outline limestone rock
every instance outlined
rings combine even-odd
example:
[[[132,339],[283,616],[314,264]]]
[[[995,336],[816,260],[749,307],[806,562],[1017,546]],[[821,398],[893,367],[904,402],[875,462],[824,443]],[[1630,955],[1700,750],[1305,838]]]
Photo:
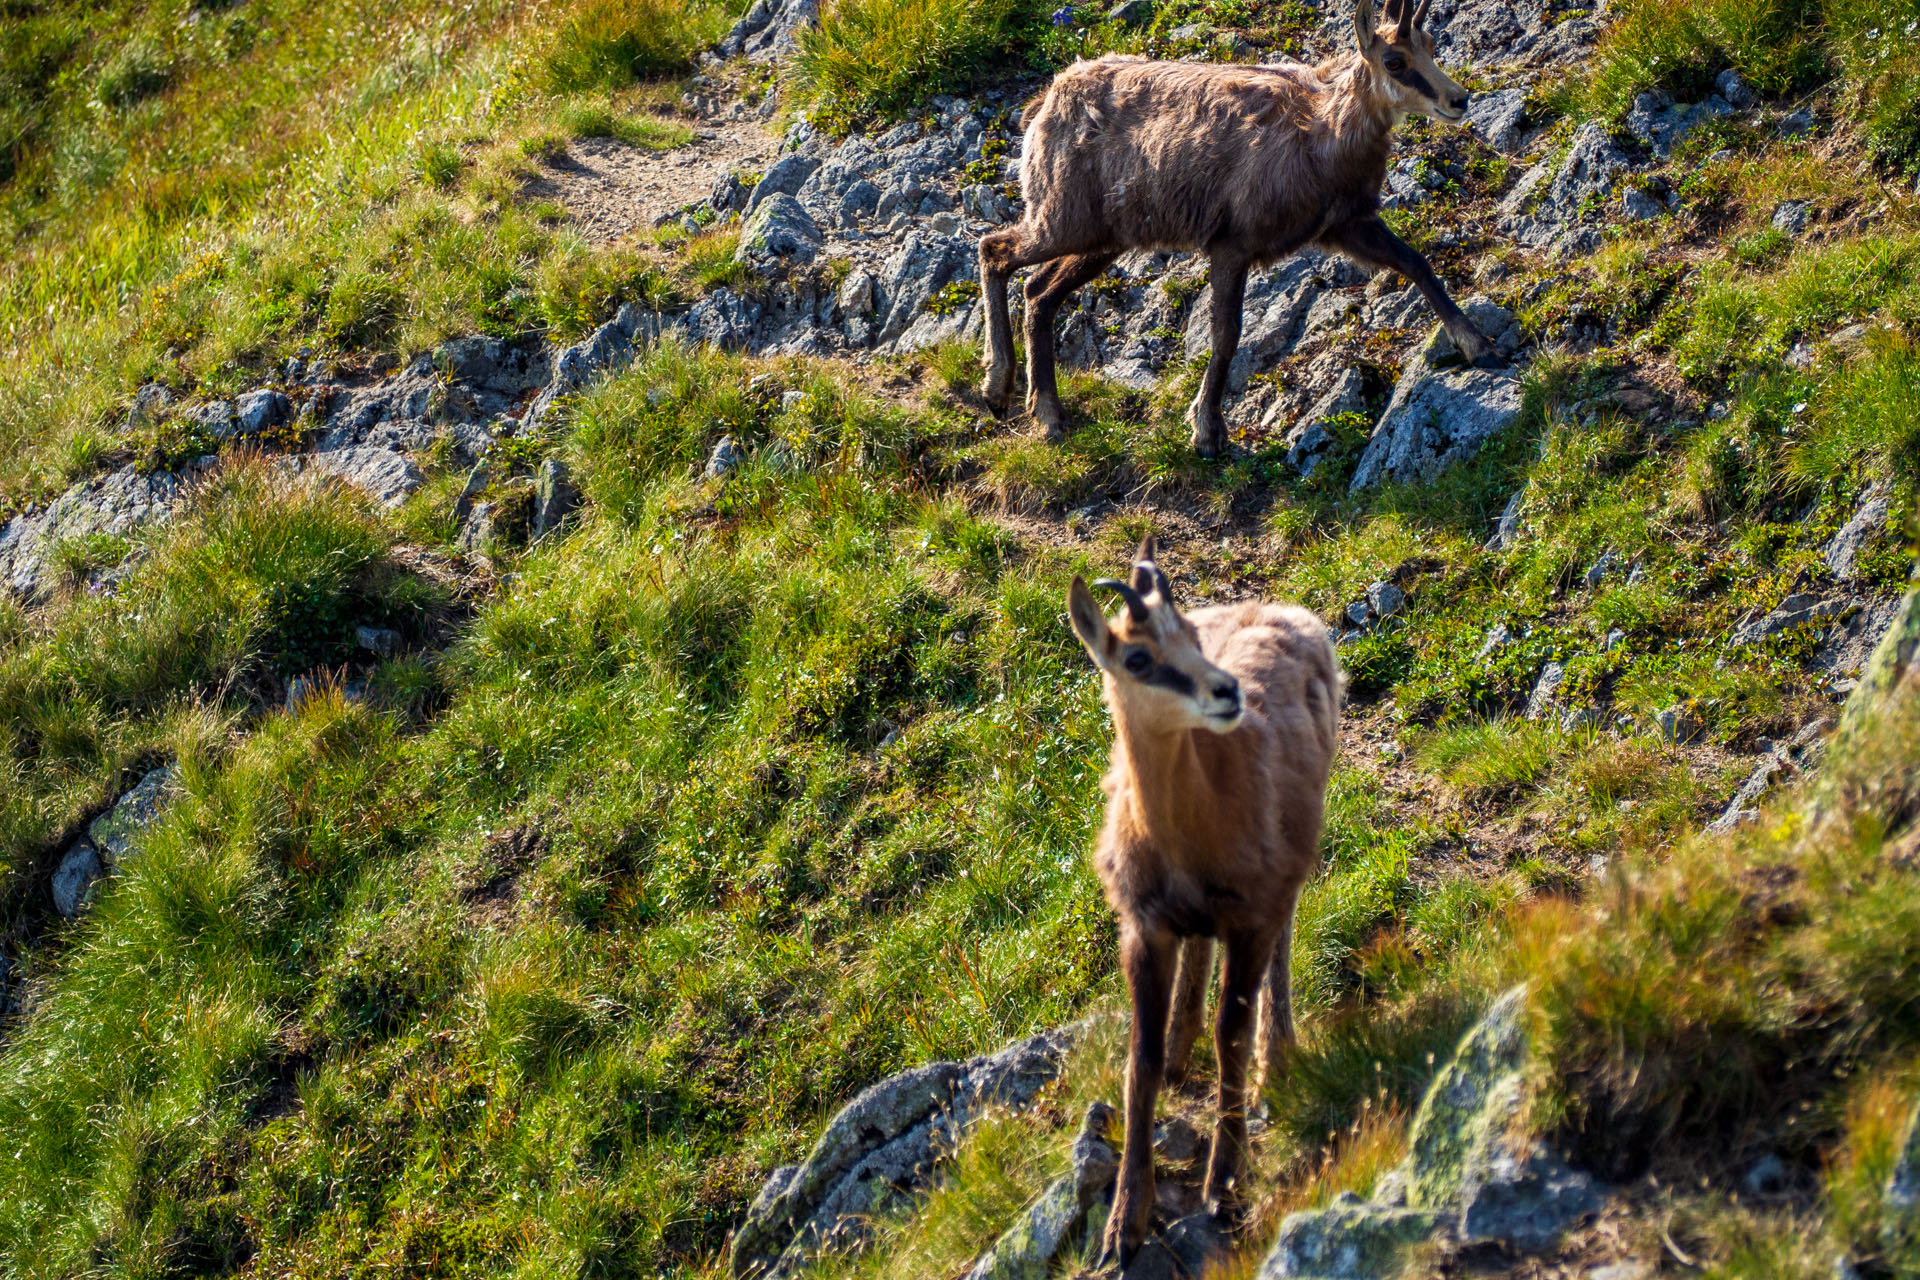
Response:
[[[184,499],[194,470],[146,475],[129,466],[75,485],[43,509],[21,513],[0,527],[0,587],[31,603],[44,600],[56,587],[55,568],[48,558],[62,542],[98,535],[127,537],[152,524],[164,522]]]
[[[1279,1280],[1296,1277],[1324,1280],[1393,1280],[1400,1275],[1409,1249],[1433,1237],[1443,1227],[1443,1215],[1432,1210],[1375,1206],[1347,1193],[1326,1209],[1293,1213],[1284,1220],[1276,1243],[1258,1273],[1258,1280]]]
[[[1883,481],[1870,487],[1853,515],[1829,542],[1823,554],[1826,566],[1835,579],[1845,582],[1855,576],[1858,558],[1870,543],[1884,533],[1890,512],[1890,487]]]
[[[1520,381],[1514,371],[1467,368],[1435,370],[1425,360],[1410,361],[1358,464],[1351,486],[1354,493],[1384,482],[1415,483],[1430,481],[1446,468],[1474,456],[1484,444],[1512,421],[1521,407]]]
[[[1365,413],[1364,380],[1358,368],[1347,367],[1333,385],[1310,407],[1287,437],[1286,463],[1303,477],[1309,477],[1330,454],[1338,442],[1330,425],[1335,419]]]
[[[1563,663],[1549,662],[1542,670],[1529,696],[1524,713],[1528,720],[1538,720],[1544,718],[1552,708],[1558,697],[1560,687],[1564,682],[1566,672]]]
[[[1800,592],[1788,596],[1775,608],[1763,617],[1745,622],[1735,629],[1733,639],[1736,644],[1751,644],[1799,628],[1822,623],[1839,618],[1848,612],[1849,601],[1842,597],[1826,597],[1810,592]]]
[[[67,919],[78,915],[89,902],[96,882],[125,864],[136,850],[138,837],[156,820],[170,793],[175,775],[172,765],[151,769],[108,810],[92,821],[86,833],[65,851],[53,875],[50,887],[54,908]]]
[[[1107,1140],[1114,1116],[1113,1107],[1097,1102],[1090,1106],[1073,1146],[1072,1169],[1046,1189],[976,1263],[966,1280],[1045,1280],[1051,1262],[1068,1246],[1086,1241],[1104,1222],[1118,1168],[1118,1156]]]
[[[425,480],[423,473],[410,459],[390,449],[378,447],[348,447],[308,455],[308,465],[362,489],[382,505],[390,509],[399,507]]]
[[[750,214],[767,199],[775,195],[796,195],[820,166],[821,160],[806,153],[791,153],[782,157],[769,168],[747,194],[744,204],[745,211]]]
[[[1513,545],[1521,530],[1521,520],[1525,503],[1525,489],[1521,488],[1511,496],[1497,520],[1494,532],[1486,545],[1489,550],[1504,550]]]
[[[76,917],[90,900],[94,884],[105,872],[96,850],[84,837],[66,851],[55,870],[50,887],[55,908],[64,918]]]
[[[570,469],[558,458],[548,458],[542,462],[536,473],[530,535],[535,541],[555,531],[578,506],[581,499],[580,491],[572,479]]]
[[[1527,92],[1523,89],[1507,89],[1474,94],[1469,103],[1466,125],[1496,150],[1510,154],[1518,152],[1524,145],[1529,131],[1526,110]]]
[[[743,56],[754,62],[768,62],[791,53],[797,46],[800,35],[817,22],[821,0],[757,0],[748,11],[716,46],[715,51],[722,60]]]
[[[739,252],[742,260],[757,269],[769,270],[792,264],[803,264],[813,260],[823,240],[821,228],[792,195],[776,192],[757,202],[741,229]]]

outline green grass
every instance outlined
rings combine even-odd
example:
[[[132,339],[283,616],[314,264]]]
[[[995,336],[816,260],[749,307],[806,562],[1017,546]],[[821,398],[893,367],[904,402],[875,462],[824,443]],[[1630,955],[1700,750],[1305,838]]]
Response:
[[[694,54],[723,35],[730,24],[728,5],[704,0],[584,0],[564,22],[538,68],[543,87],[554,94],[621,88],[636,78],[690,70]]]
[[[842,0],[829,9],[818,28],[802,34],[790,73],[796,99],[818,119],[853,122],[869,116],[897,116],[936,94],[961,90],[989,60],[1000,56],[1014,28],[1031,7],[1022,0]]]

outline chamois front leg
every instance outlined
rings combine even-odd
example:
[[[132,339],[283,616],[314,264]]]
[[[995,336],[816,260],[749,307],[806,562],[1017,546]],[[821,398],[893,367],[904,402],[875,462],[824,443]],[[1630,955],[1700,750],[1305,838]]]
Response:
[[[1180,945],[1168,1032],[1169,1045],[1165,1080],[1171,1087],[1185,1083],[1190,1068],[1192,1049],[1203,1024],[1207,991],[1213,963],[1213,941],[1206,936],[1187,937]]]
[[[1045,427],[1047,441],[1057,442],[1064,438],[1067,421],[1056,391],[1054,325],[1058,310],[1073,291],[1100,274],[1118,257],[1117,253],[1084,253],[1058,258],[1033,274],[1027,282],[1027,327],[1030,413]]]
[[[1136,922],[1123,922],[1120,946],[1122,964],[1131,996],[1132,1026],[1126,1082],[1124,1134],[1121,1164],[1112,1210],[1107,1223],[1102,1250],[1103,1260],[1125,1267],[1145,1240],[1155,1199],[1153,1156],[1154,1110],[1165,1067],[1165,1039],[1175,958],[1174,938],[1166,932],[1143,933]]]
[[[1462,356],[1478,368],[1501,368],[1507,365],[1483,334],[1458,308],[1424,257],[1398,237],[1375,215],[1343,224],[1324,234],[1321,241],[1344,253],[1364,266],[1393,270],[1413,283],[1426,299]]]
[[[1212,346],[1209,361],[1199,390],[1189,410],[1193,447],[1202,458],[1214,458],[1227,449],[1227,431],[1221,406],[1229,372],[1241,335],[1244,294],[1249,261],[1237,248],[1215,248],[1210,255],[1209,275],[1212,294],[1211,325]]]
[[[1240,932],[1225,939],[1222,981],[1215,1027],[1216,1051],[1218,1058],[1218,1111],[1205,1185],[1210,1209],[1217,1215],[1230,1215],[1241,1207],[1239,1179],[1244,1166],[1247,1135],[1246,1072],[1255,1004],[1274,949],[1268,936]]]
[[[983,235],[978,251],[982,304],[986,309],[986,318],[983,359],[984,371],[981,393],[984,400],[995,409],[1004,409],[1012,396],[1015,369],[1012,331],[1007,290],[1020,239],[1017,229]]]

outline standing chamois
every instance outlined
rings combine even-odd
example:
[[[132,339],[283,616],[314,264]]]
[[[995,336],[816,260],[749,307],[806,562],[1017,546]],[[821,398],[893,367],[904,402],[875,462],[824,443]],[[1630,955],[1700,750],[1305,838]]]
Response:
[[[1029,409],[1056,441],[1066,425],[1055,387],[1053,322],[1064,299],[1131,249],[1200,250],[1209,256],[1212,356],[1189,413],[1196,451],[1211,458],[1227,446],[1221,399],[1240,336],[1246,273],[1314,243],[1342,253],[1365,267],[1391,269],[1416,284],[1465,358],[1486,368],[1502,363],[1488,342],[1453,302],[1423,257],[1391,232],[1377,214],[1395,126],[1411,112],[1454,123],[1465,116],[1469,94],[1435,63],[1433,38],[1422,27],[1429,0],[1385,0],[1384,25],[1376,26],[1373,0],[1358,0],[1355,18],[1358,49],[1312,67],[1299,63],[1253,66],[1159,62],[1113,55],[1076,64],[1058,75],[1027,119],[1020,177],[1027,210],[1020,225],[983,236],[978,255],[987,319],[983,397],[1003,408],[1014,390],[1014,358],[1006,282],[1020,268],[1045,263],[1026,280]]]
[[[1291,922],[1301,888],[1318,863],[1326,786],[1336,747],[1342,680],[1326,627],[1312,613],[1295,606],[1254,602],[1178,612],[1150,535],[1140,547],[1129,581],[1101,580],[1124,599],[1125,610],[1109,622],[1082,579],[1074,577],[1068,596],[1070,623],[1100,671],[1115,727],[1104,826],[1093,861],[1120,926],[1120,957],[1133,1005],[1121,1170],[1103,1253],[1124,1265],[1144,1239],[1154,1201],[1152,1130],[1156,1096],[1171,1066],[1182,1072],[1200,1021],[1215,937],[1224,954],[1214,1037],[1218,1062],[1218,1110],[1205,1188],[1215,1213],[1234,1210],[1245,1152],[1248,1034],[1264,981],[1259,1036],[1263,1073],[1275,1069],[1292,1038],[1289,983]]]

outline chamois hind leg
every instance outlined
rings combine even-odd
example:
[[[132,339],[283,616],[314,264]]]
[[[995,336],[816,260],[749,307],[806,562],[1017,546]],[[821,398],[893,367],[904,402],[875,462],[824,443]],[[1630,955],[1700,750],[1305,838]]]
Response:
[[[1118,1182],[1103,1241],[1101,1258],[1125,1268],[1145,1239],[1155,1200],[1152,1135],[1155,1106],[1165,1070],[1165,1038],[1175,960],[1175,939],[1168,933],[1143,934],[1134,922],[1123,922],[1119,949],[1131,999],[1132,1027],[1125,1087],[1124,1135]]]
[[[1119,256],[1115,252],[1077,254],[1060,258],[1028,279],[1026,288],[1029,385],[1028,406],[1034,417],[1044,425],[1050,443],[1064,438],[1066,418],[1057,396],[1055,377],[1054,320],[1061,305],[1072,292],[1104,271]]]
[[[1201,386],[1189,410],[1193,446],[1202,458],[1216,457],[1227,448],[1227,431],[1221,407],[1228,375],[1241,335],[1245,284],[1249,261],[1238,249],[1216,248],[1210,255],[1209,277],[1212,294],[1211,329],[1212,349]]]
[[[1190,1066],[1192,1050],[1203,1024],[1206,998],[1213,962],[1213,942],[1209,937],[1198,936],[1185,939],[1180,946],[1168,1032],[1167,1084],[1177,1087],[1186,1080]]]
[[[1477,367],[1498,369],[1507,365],[1468,317],[1455,304],[1425,258],[1391,231],[1376,215],[1341,225],[1322,235],[1322,242],[1340,251],[1365,266],[1392,270],[1411,281],[1421,292],[1463,357]]]
[[[1273,952],[1270,936],[1239,932],[1224,939],[1223,973],[1215,1026],[1216,1051],[1218,1058],[1218,1113],[1205,1184],[1210,1209],[1217,1214],[1232,1214],[1241,1206],[1239,1179],[1244,1166],[1247,1134],[1246,1099],[1246,1071],[1255,1003]]]
[[[1291,1006],[1290,967],[1293,906],[1290,902],[1279,934],[1274,945],[1261,990],[1255,1036],[1254,1070],[1251,1079],[1255,1095],[1278,1082],[1285,1069],[1287,1057],[1295,1041]]]
[[[1007,286],[1012,274],[1024,267],[1061,257],[1065,247],[1045,242],[1024,223],[982,236],[978,251],[979,273],[986,318],[983,358],[985,370],[980,393],[994,408],[1004,408],[1012,396],[1015,369],[1011,321],[1008,306]]]

